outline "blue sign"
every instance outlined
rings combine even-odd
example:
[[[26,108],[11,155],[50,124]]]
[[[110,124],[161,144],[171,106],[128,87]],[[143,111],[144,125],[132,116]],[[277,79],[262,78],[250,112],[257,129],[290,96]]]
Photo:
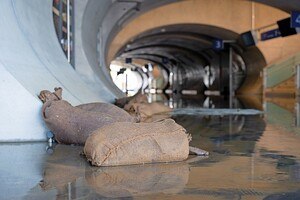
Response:
[[[261,33],[261,40],[263,41],[279,37],[281,36],[281,31],[280,33],[279,29],[275,29],[265,32]]]
[[[223,50],[224,48],[224,43],[222,39],[215,39],[213,42],[213,49],[218,50]]]
[[[299,28],[300,26],[300,11],[292,11],[291,14],[291,27],[294,28]]]

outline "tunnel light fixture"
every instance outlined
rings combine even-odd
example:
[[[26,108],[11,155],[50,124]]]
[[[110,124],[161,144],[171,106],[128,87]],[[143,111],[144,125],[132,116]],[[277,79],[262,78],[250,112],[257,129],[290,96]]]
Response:
[[[204,90],[204,94],[207,96],[220,96],[221,95],[220,91],[215,90],[215,91],[210,90],[206,90],[205,92]]]
[[[156,89],[153,89],[153,88],[149,90],[149,93],[154,94],[156,94],[156,92],[157,94]]]
[[[170,89],[166,89],[165,92],[167,94],[172,94],[174,92]]]
[[[198,95],[197,90],[183,90],[180,92],[184,95],[197,95],[197,93]]]

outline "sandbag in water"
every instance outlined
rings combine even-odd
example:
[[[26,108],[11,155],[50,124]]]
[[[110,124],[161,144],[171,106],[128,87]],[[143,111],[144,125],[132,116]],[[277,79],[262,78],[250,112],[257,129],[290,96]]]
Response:
[[[149,163],[164,162],[181,161],[186,159],[189,154],[189,141],[191,140],[191,136],[187,134],[184,128],[171,119],[168,119],[157,122],[145,123],[118,122],[107,125],[93,132],[88,138],[85,143],[84,152],[88,160],[92,165],[99,166],[108,166],[127,165]]]

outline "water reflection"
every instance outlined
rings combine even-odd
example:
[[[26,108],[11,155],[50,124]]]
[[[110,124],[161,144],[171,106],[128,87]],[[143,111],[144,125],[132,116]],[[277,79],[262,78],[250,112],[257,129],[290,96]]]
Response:
[[[77,198],[104,197],[113,198],[139,196],[162,193],[167,194],[174,194],[179,193],[184,190],[189,178],[190,165],[205,159],[200,157],[191,157],[186,161],[182,162],[166,163],[110,167],[92,167],[81,154],[83,147],[62,145],[56,145],[53,154],[47,158],[43,179],[35,189],[35,191],[40,189],[40,194],[43,192],[48,192],[55,189],[56,193],[55,195],[57,199],[72,198]],[[36,196],[27,196],[27,200]]]
[[[39,155],[43,158],[37,166],[44,166],[32,171],[27,170],[29,176],[34,173],[43,175],[41,183],[35,179],[35,186],[29,185],[32,189],[17,196],[27,199],[101,199],[114,198],[137,199],[268,199],[298,199],[300,192],[300,135],[293,129],[287,129],[293,125],[293,113],[280,109],[274,103],[268,103],[265,116],[257,115],[248,116],[244,115],[207,116],[191,115],[177,115],[173,117],[177,122],[186,128],[193,138],[191,145],[210,151],[210,156],[206,159],[199,159],[193,156],[189,161],[172,163],[111,167],[92,167],[81,154],[82,147],[58,145],[53,148],[53,153],[47,154],[43,147]],[[5,154],[2,158],[5,174],[0,175],[6,179],[17,170],[17,167],[8,167],[13,163],[17,166],[21,166],[29,160],[26,155],[21,159],[11,158]],[[181,105],[186,107],[203,104],[204,100],[199,103],[195,98],[192,104],[181,102]],[[7,187],[0,187],[1,194],[5,193],[3,188],[13,188],[14,184],[8,181],[0,183],[0,186],[9,183]],[[222,101],[212,101],[216,107],[221,107]],[[7,199],[13,199],[15,194],[11,193]],[[251,102],[246,103],[242,102],[240,106],[250,105]],[[11,155],[15,155],[24,150],[20,149]],[[258,108],[255,102],[250,108]],[[8,147],[2,148],[2,155]],[[18,149],[14,147],[8,149],[12,151]],[[21,192],[11,189],[10,191],[16,193]],[[30,149],[23,149],[29,154]]]
[[[211,151],[211,156],[205,160],[199,159],[173,163],[110,167],[92,167],[80,154],[82,147],[57,145],[46,163],[44,177],[40,185],[42,193],[55,190],[55,198],[60,199],[70,198],[74,199],[105,198],[139,198],[143,199],[162,198],[189,199],[195,197],[199,198],[232,199],[254,198],[261,199],[265,197],[271,198],[273,194],[280,194],[288,191],[293,192],[299,188],[299,160],[300,152],[292,152],[287,149],[281,150],[275,137],[271,146],[266,145],[273,132],[261,116],[230,116],[219,117],[213,116],[176,116],[176,120],[186,127],[193,137],[192,145]],[[290,143],[295,149],[297,144]],[[279,141],[284,145],[285,141]]]
[[[179,116],[175,116],[174,119],[180,124],[187,129],[188,132],[192,134],[193,139],[191,144],[206,149],[210,149],[210,151],[225,154],[243,154],[248,155],[254,151],[255,143],[260,137],[263,133],[266,126],[265,122],[263,118],[259,116],[242,116],[238,115],[234,116],[194,116],[183,115]],[[252,127],[255,126],[255,129]]]
[[[164,105],[168,105],[172,108],[228,108],[229,106],[229,98],[225,96],[208,96],[200,95],[190,96],[186,96],[178,94],[172,94],[172,95],[164,97]],[[233,97],[233,103],[232,108],[241,108],[241,109],[245,108],[252,109],[263,110],[263,101],[262,96],[256,95],[252,95],[242,96],[241,95]],[[162,95],[164,94],[160,94],[158,95]]]
[[[181,162],[179,163],[160,164],[140,165],[129,166],[109,167],[105,167],[92,170],[87,170],[85,177],[88,185],[96,192],[102,196],[113,198],[122,197],[126,197],[146,195],[162,193],[167,194],[173,194],[180,193],[185,187],[188,181],[189,173],[189,165],[185,162]]]
[[[67,193],[68,187],[67,189],[68,184],[76,181],[79,177],[83,177],[85,173],[85,168],[88,164],[84,158],[80,154],[82,151],[82,147],[76,146],[56,145],[53,152],[51,156],[48,157],[44,171],[44,175],[43,179],[40,183],[41,188],[44,190],[48,190],[56,188],[58,192],[58,194],[62,194]]]

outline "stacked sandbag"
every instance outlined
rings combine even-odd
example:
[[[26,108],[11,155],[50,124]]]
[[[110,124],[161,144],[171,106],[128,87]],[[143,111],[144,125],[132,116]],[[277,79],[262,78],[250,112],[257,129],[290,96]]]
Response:
[[[123,108],[128,104],[135,103],[140,102],[138,103],[144,102],[148,102],[147,97],[146,95],[141,93],[141,91],[140,91],[133,96],[129,97],[125,97],[117,99],[115,99],[115,105],[121,108]]]
[[[136,119],[131,116],[126,112],[116,106],[108,104],[102,103],[98,103],[86,104],[75,107],[66,101],[60,99],[62,97],[57,94],[59,91],[61,96],[61,89],[57,89],[54,93],[47,91],[42,91],[39,97],[44,102],[45,102],[42,108],[42,115],[45,122],[47,126],[55,135],[55,139],[58,143],[71,144],[84,145],[87,138],[93,131],[98,129],[105,125],[112,123],[119,122],[136,122]]]
[[[180,161],[184,160],[188,157],[189,151],[189,145],[190,137],[184,128],[171,119],[167,119],[158,122],[146,123],[118,122],[104,126],[91,134],[86,141],[84,148],[84,153],[93,166],[108,166],[127,165],[148,163]]]
[[[123,121],[123,119],[131,118],[130,117],[130,115],[124,110],[120,108],[115,105],[108,103],[94,102],[96,103],[81,104],[75,107],[78,108],[79,108],[83,110],[94,112],[98,112],[107,114],[112,116],[118,118],[118,120]],[[139,119],[135,117],[131,117],[135,122],[139,122]]]
[[[172,111],[172,109],[171,108],[167,106],[160,102],[156,102],[148,103],[148,100],[146,95],[145,94],[137,93],[135,96],[131,97],[126,97],[121,99],[117,99],[115,103],[117,105],[127,111],[128,113],[137,118],[142,122],[151,122],[159,119],[163,119],[170,118],[170,114],[168,113]]]
[[[164,104],[158,102],[155,102],[151,103],[134,103],[126,105],[124,108],[126,110],[133,116],[137,117],[140,121],[145,122],[153,121],[154,116],[157,115],[156,120],[170,118],[170,116],[169,112],[170,112],[173,110],[169,107],[164,105]]]

